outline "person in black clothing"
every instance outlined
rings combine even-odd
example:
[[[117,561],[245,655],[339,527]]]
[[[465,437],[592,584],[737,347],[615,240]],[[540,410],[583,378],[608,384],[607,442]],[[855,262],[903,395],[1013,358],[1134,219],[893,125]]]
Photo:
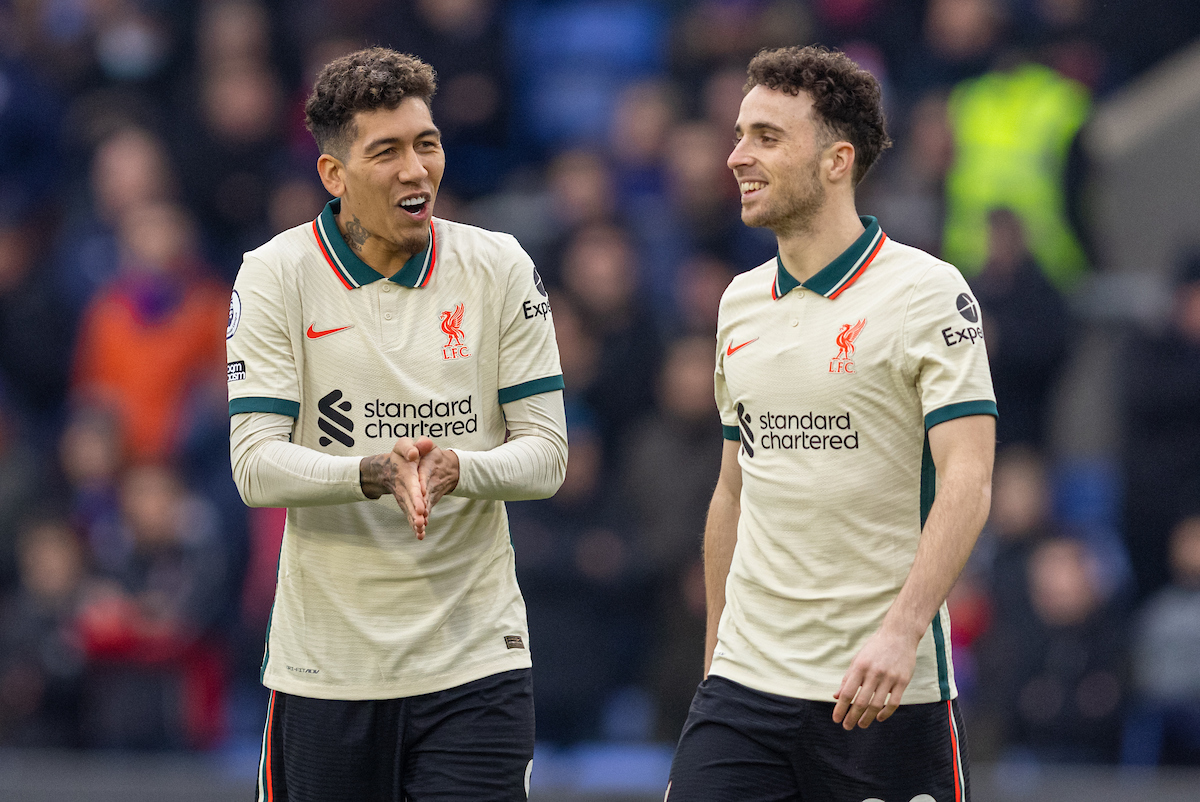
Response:
[[[1173,308],[1167,328],[1162,332],[1138,331],[1130,338],[1124,359],[1124,452],[1125,490],[1124,531],[1140,598],[1159,590],[1168,580],[1167,542],[1172,525],[1200,501],[1200,256],[1187,263],[1175,292]]]
[[[982,308],[987,349],[997,403],[1003,414],[997,424],[997,441],[1002,445],[1021,443],[1042,447],[1046,437],[1048,408],[1055,381],[1068,351],[1071,321],[1066,302],[1034,262],[1028,250],[1020,221],[1013,212],[1001,208],[990,215],[989,256],[986,266],[970,283]]]

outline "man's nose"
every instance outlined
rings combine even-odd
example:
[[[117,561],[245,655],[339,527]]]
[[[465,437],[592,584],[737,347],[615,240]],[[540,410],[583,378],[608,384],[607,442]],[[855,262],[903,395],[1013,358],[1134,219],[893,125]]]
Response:
[[[415,151],[410,148],[405,150],[397,168],[399,180],[403,183],[410,183],[420,181],[428,175],[428,171]]]

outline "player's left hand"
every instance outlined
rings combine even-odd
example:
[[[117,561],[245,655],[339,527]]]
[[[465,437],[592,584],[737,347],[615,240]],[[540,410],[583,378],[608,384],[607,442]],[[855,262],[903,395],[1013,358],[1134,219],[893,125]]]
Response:
[[[434,506],[444,495],[454,490],[459,482],[459,457],[454,451],[436,447],[429,438],[421,438],[415,442],[421,456],[418,468],[418,474],[424,496],[425,506],[427,516],[431,513]]]
[[[882,628],[869,638],[854,659],[834,697],[837,701],[833,714],[833,722],[842,724],[844,729],[852,730],[856,725],[864,729],[875,721],[883,721],[890,717],[899,706],[902,694],[911,680],[915,669],[917,643],[901,633]]]

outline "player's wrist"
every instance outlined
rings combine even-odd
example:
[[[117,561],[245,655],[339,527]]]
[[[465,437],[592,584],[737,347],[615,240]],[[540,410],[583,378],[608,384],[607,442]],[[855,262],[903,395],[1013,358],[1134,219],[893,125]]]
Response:
[[[359,481],[363,494],[369,499],[374,500],[379,498],[389,489],[386,483],[382,466],[386,459],[386,455],[375,455],[362,458],[359,464]]]

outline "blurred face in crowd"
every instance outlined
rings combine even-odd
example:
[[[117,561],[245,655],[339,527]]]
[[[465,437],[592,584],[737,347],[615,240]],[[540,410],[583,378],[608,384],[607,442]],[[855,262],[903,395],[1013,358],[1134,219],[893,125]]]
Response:
[[[996,462],[993,487],[993,498],[989,520],[990,527],[994,534],[1005,540],[1019,539],[1033,535],[1038,528],[1046,523],[1050,507],[1048,478],[1040,458],[1031,450],[1020,447],[1013,447],[1002,452]]]
[[[162,467],[153,465],[142,465],[130,469],[124,476],[121,487],[120,500],[124,521],[131,531],[138,547],[149,550],[172,545],[178,541],[181,519],[182,489],[174,472]]]
[[[342,199],[341,220],[351,247],[362,256],[364,248],[369,252],[378,249],[381,254],[413,254],[424,249],[428,242],[428,228],[445,164],[440,134],[432,119],[429,107],[420,98],[408,97],[394,109],[379,109],[356,113],[354,119],[355,137],[344,157],[340,159],[329,154],[322,155],[317,165],[323,182],[331,194]]]
[[[563,281],[577,302],[585,307],[584,311],[599,323],[605,322],[615,324],[620,322],[619,318],[626,313],[635,289],[633,272],[634,255],[626,234],[621,229],[607,225],[595,225],[580,231],[569,244],[563,260]]]
[[[711,391],[714,362],[713,348],[707,337],[690,337],[675,342],[669,347],[661,375],[659,392],[661,405],[666,413],[678,419],[689,422],[707,422],[716,413]]]
[[[98,146],[91,168],[91,185],[99,216],[114,223],[129,206],[164,199],[169,193],[171,180],[166,153],[161,141],[144,130],[131,128],[118,131]]]
[[[1194,516],[1185,519],[1176,525],[1172,533],[1170,547],[1170,559],[1173,577],[1176,583],[1187,588],[1200,589],[1200,516]]]
[[[1097,607],[1099,600],[1093,580],[1093,559],[1082,543],[1066,539],[1052,539],[1039,546],[1029,564],[1030,593],[1034,608],[1042,620],[1052,626],[1067,626],[1083,622]]]
[[[797,97],[758,84],[744,97],[735,128],[735,146],[727,161],[739,185],[742,207],[741,218],[746,225],[769,228],[778,235],[807,230],[825,202],[826,190],[822,177],[822,158],[826,150],[821,143],[827,138],[820,123],[815,119],[811,99],[802,91]]]
[[[132,206],[120,219],[120,245],[130,267],[143,272],[165,273],[182,264],[193,251],[195,243],[194,223],[182,207],[171,203],[151,203]]]
[[[83,574],[83,557],[80,545],[69,527],[59,522],[46,522],[37,524],[22,534],[18,549],[18,556],[21,582],[28,592],[39,598],[48,601],[61,600],[69,596],[77,586]]]

